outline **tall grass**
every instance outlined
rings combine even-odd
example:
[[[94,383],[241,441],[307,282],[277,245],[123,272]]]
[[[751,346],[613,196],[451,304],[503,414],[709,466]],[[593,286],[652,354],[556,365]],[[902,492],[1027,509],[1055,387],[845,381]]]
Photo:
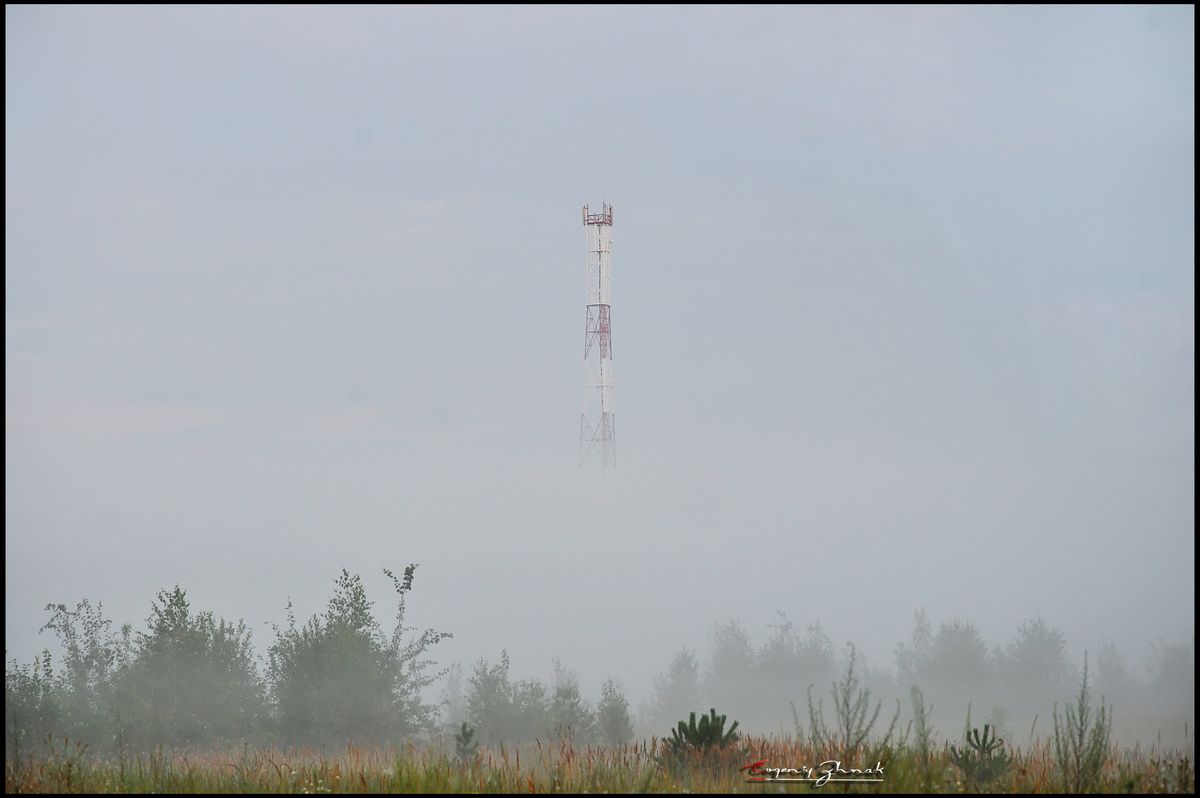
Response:
[[[679,768],[665,740],[654,739],[617,747],[575,747],[569,742],[537,742],[516,747],[481,748],[470,763],[459,762],[449,748],[413,745],[367,748],[349,746],[335,752],[308,749],[248,748],[230,752],[173,752],[160,749],[124,757],[93,757],[84,749],[59,740],[20,760],[6,762],[6,792],[251,792],[258,793],[401,792],[441,793],[458,792],[760,792],[773,786],[749,782],[743,766],[766,759],[768,767],[816,766],[837,754],[798,737],[745,737],[733,751],[697,752]],[[1092,788],[1102,792],[1193,793],[1194,767],[1189,753],[1132,750],[1109,753]],[[962,792],[974,789],[952,763],[946,748],[925,752],[899,744],[885,750],[883,782],[835,786],[855,792]],[[987,786],[988,791],[1006,793],[1053,792],[1061,787],[1061,776],[1052,745],[1038,743],[1026,750],[1013,751],[1011,769]],[[849,752],[844,767],[873,767],[876,763],[857,760],[868,752],[864,749]]]

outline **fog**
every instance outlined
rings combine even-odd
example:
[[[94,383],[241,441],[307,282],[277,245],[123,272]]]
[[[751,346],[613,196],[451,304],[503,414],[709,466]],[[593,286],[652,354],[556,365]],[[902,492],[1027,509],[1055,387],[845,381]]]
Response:
[[[606,678],[619,680],[637,724],[650,723],[656,683],[682,646],[710,670],[714,628],[736,618],[757,651],[785,613],[799,632],[819,621],[841,668],[851,641],[887,690],[908,699],[896,646],[913,644],[914,613],[923,609],[933,631],[959,620],[975,625],[990,657],[1036,617],[1061,633],[1073,668],[1115,645],[1145,688],[1126,702],[1163,711],[1126,736],[1177,733],[1194,713],[1191,673],[1162,687],[1162,650],[1194,651],[1194,10],[1190,8],[6,8],[6,659],[28,662],[55,642],[44,606],[90,598],[113,620],[142,628],[157,590],[181,585],[195,608],[246,622],[263,656],[291,601],[299,622],[324,609],[342,568],[359,575],[389,629],[389,569],[419,563],[407,621],[454,635],[429,651],[440,667],[510,657],[513,677],[553,681],[556,656],[594,703]],[[618,466],[576,463],[585,295],[581,204],[614,204],[613,317]],[[960,724],[957,687],[924,683],[947,714]],[[772,730],[770,712],[748,704],[717,708]],[[776,706],[804,708],[805,679],[794,678]],[[1038,698],[1069,700],[1075,673]]]

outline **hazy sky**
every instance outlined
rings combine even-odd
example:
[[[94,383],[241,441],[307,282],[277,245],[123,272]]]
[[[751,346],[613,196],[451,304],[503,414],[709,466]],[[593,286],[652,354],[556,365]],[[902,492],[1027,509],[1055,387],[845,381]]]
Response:
[[[859,643],[883,666],[922,606],[935,624],[961,615],[999,643],[1033,613],[1066,630],[1075,657],[1111,638],[1140,656],[1155,639],[1194,638],[1194,10],[1190,8],[39,8],[6,6],[6,654],[25,660],[50,641],[37,633],[46,603],[100,598],[116,620],[142,623],[156,589],[182,584],[198,606],[250,621],[263,652],[290,596],[301,615],[320,610],[341,567],[362,572],[381,608],[391,605],[381,567],[420,562],[409,620],[455,633],[438,657],[470,661],[509,646],[517,675],[548,675],[555,654],[579,671],[589,695],[612,672],[638,697],[680,644],[703,647],[711,623],[736,615],[761,640],[778,610]],[[619,467],[603,487],[599,467],[576,466],[585,298],[582,204],[614,203],[613,326]]]

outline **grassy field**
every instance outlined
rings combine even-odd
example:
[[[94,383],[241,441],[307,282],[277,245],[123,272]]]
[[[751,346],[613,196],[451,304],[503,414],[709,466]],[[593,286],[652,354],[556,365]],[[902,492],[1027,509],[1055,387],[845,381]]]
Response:
[[[741,767],[766,759],[765,767],[796,768],[811,766],[816,777],[828,755],[794,739],[748,736],[734,749],[675,760],[662,740],[616,748],[577,749],[565,743],[524,745],[514,749],[481,749],[472,761],[463,763],[439,749],[408,746],[397,748],[347,748],[336,753],[245,749],[231,753],[172,753],[161,751],[118,759],[92,758],[84,748],[66,743],[6,763],[6,792],[324,793],[329,792],[593,792],[744,792],[748,793],[823,790],[841,792],[985,792],[1012,793],[1069,791],[1069,784],[1047,745],[1014,752],[1006,771],[983,784],[968,781],[943,747],[932,752],[925,763],[913,749],[886,749],[876,754],[883,764],[883,781],[854,784],[842,782],[828,784],[751,782]],[[1194,771],[1191,753],[1133,750],[1112,751],[1100,772],[1099,792],[1194,793]],[[877,764],[865,752],[845,758],[843,767],[870,768]]]

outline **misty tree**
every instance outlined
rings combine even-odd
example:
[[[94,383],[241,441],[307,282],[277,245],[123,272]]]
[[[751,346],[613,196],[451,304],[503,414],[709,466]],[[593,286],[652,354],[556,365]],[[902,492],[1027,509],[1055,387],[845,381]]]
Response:
[[[798,642],[794,624],[782,612],[778,612],[782,623],[771,625],[772,633],[757,655],[757,671],[763,681],[773,684],[781,684],[786,680],[795,678],[799,669]]]
[[[574,744],[583,746],[595,743],[596,733],[596,716],[588,704],[582,699],[577,678],[556,658],[554,662],[555,680],[554,690],[549,709],[551,733],[556,738],[570,740]]]
[[[805,636],[801,639],[790,622],[785,619],[784,625],[774,627],[776,633],[761,652],[757,683],[758,695],[767,700],[768,713],[760,715],[757,720],[771,724],[782,723],[785,719],[778,696],[792,696],[810,689],[813,685],[828,682],[834,671],[834,653],[832,641],[822,629],[819,620],[807,626]],[[795,732],[801,735],[803,726],[795,701],[789,698],[787,703],[791,710],[791,718]]]
[[[153,602],[146,630],[133,638],[129,624],[115,634],[101,607],[83,598],[72,610],[61,604],[46,606],[51,616],[42,629],[54,632],[62,648],[62,667],[54,675],[48,652],[33,670],[10,668],[5,678],[10,726],[23,725],[22,714],[45,733],[50,723],[55,734],[88,744],[95,750],[154,744],[182,745],[242,738],[262,728],[266,720],[262,684],[254,664],[249,632],[244,625],[215,620],[211,613],[192,613],[184,591],[177,586],[171,591],[160,591]]]
[[[1097,689],[1101,694],[1106,695],[1116,703],[1124,700],[1132,703],[1139,687],[1129,669],[1125,656],[1112,641],[1105,641],[1100,649],[1097,658]]]
[[[966,685],[981,685],[992,675],[986,646],[976,626],[957,617],[949,622],[940,625],[933,641],[928,671],[935,682],[960,683]]]
[[[118,635],[112,631],[112,622],[105,617],[100,603],[93,606],[87,598],[80,600],[72,611],[62,604],[48,604],[45,609],[52,615],[39,631],[53,631],[62,649],[62,665],[54,680],[57,695],[59,734],[95,745],[110,738],[113,731],[114,705],[114,682],[120,670],[128,666],[133,650],[130,625],[123,626]],[[49,679],[49,663],[44,659],[42,673]]]
[[[756,652],[744,627],[735,619],[731,619],[724,624],[715,624],[712,633],[712,647],[709,664],[703,683],[704,692],[711,704],[731,709],[743,716],[762,701],[763,692],[752,678],[757,662]]]
[[[932,638],[928,658],[922,670],[918,672],[916,682],[936,700],[940,701],[950,716],[959,716],[971,701],[988,705],[994,696],[991,661],[987,647],[975,625],[955,617],[952,621],[941,624]]]
[[[924,609],[916,611],[914,627],[909,643],[899,643],[896,649],[896,657],[899,682],[911,688],[918,683],[928,670],[932,652],[933,640],[933,631]]]
[[[276,639],[268,652],[268,680],[281,738],[291,741],[343,743],[348,740],[391,740],[406,738],[430,729],[436,721],[437,706],[423,702],[422,691],[445,672],[428,673],[432,662],[424,657],[431,646],[452,635],[427,629],[416,634],[417,629],[405,625],[406,604],[412,585],[416,564],[407,566],[402,580],[385,569],[399,598],[393,634],[385,634],[375,620],[360,577],[343,570],[325,612],[298,627],[289,601],[286,628],[276,628]]]
[[[805,635],[801,637],[792,621],[779,611],[781,622],[770,626],[772,634],[757,653],[753,671],[742,676],[743,682],[753,685],[753,689],[742,700],[741,718],[749,722],[769,726],[786,721],[785,703],[780,701],[780,696],[792,696],[802,693],[809,684],[826,682],[833,673],[834,653],[832,642],[822,629],[819,621],[807,626]]]
[[[739,710],[742,719],[751,723],[769,723],[778,719],[779,695],[791,695],[799,687],[800,668],[797,636],[794,625],[782,612],[778,612],[782,623],[771,625],[772,634],[756,654],[752,673],[743,676],[743,681],[752,682],[755,688],[745,699]]]
[[[1069,690],[1074,678],[1074,669],[1068,659],[1066,637],[1062,631],[1050,628],[1042,618],[1038,617],[1020,624],[1015,638],[1007,646],[996,664],[1003,677],[1002,681],[1011,702],[1024,705],[1041,703],[1041,699],[1055,700]],[[1022,700],[1033,685],[1037,685],[1039,695],[1030,696],[1034,701]]]
[[[654,680],[654,692],[649,715],[652,726],[663,734],[697,707],[700,701],[699,669],[695,655],[686,648],[681,648],[672,659],[666,671]]]
[[[464,694],[464,677],[461,663],[456,662],[448,667],[445,680],[441,694],[441,705],[443,709],[444,725],[452,731],[459,731],[461,724],[467,717],[467,709],[466,698]]]
[[[804,638],[797,641],[797,659],[798,681],[802,685],[827,682],[834,672],[835,656],[833,643],[830,637],[825,633],[819,620],[807,626]]]
[[[153,744],[189,745],[204,742],[227,742],[246,738],[264,729],[267,718],[263,681],[255,665],[250,632],[243,621],[236,624],[214,617],[212,612],[193,612],[184,590],[177,586],[172,591],[162,590],[157,594],[147,620],[148,632],[138,632],[135,655],[115,680],[115,703],[118,740]]]
[[[629,714],[629,703],[613,679],[609,677],[601,687],[601,699],[597,708],[597,723],[601,740],[608,746],[617,747],[625,744],[633,739],[633,731]]]
[[[550,710],[545,687],[541,682],[530,678],[513,683],[510,679],[510,659],[506,650],[502,650],[500,662],[492,666],[482,657],[476,664],[470,680],[471,688],[467,701],[468,720],[479,732],[483,740],[494,743],[523,741],[546,737],[550,729]]]
[[[513,696],[512,687],[509,677],[510,661],[507,650],[502,650],[500,662],[491,666],[483,657],[476,663],[470,681],[471,688],[466,704],[468,721],[485,741],[496,742],[512,739],[515,732],[512,706]]]
[[[523,741],[549,737],[551,726],[547,693],[545,685],[537,679],[526,679],[514,683],[512,691],[512,711],[513,741]]]
[[[56,688],[50,652],[44,649],[42,654],[30,664],[19,664],[14,660],[6,664],[6,691],[5,712],[7,749],[6,754],[9,761],[19,761],[23,754],[60,728],[63,722],[62,709]]]
[[[1149,708],[1156,712],[1187,718],[1194,717],[1194,645],[1182,643],[1167,643],[1160,640],[1152,644],[1152,656],[1147,664],[1148,676],[1146,695]]]

